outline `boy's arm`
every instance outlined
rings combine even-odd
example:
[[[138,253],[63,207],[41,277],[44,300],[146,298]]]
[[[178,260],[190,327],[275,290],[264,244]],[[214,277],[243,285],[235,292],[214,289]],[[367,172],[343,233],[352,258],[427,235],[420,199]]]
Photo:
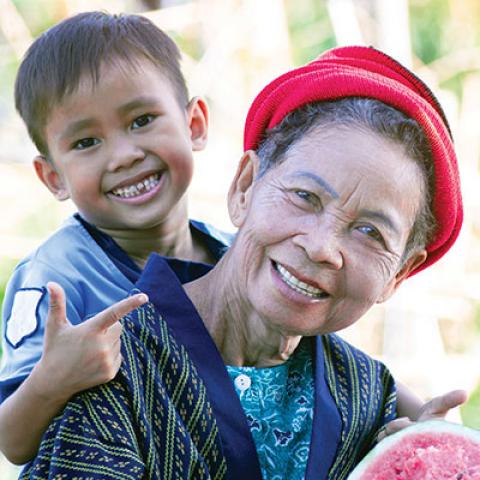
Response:
[[[0,405],[0,449],[12,463],[22,464],[35,456],[43,434],[55,415],[59,413],[71,396],[80,391],[110,380],[116,375],[121,363],[120,346],[120,336],[122,329],[119,319],[148,300],[145,294],[140,294],[129,297],[117,303],[77,326],[70,325],[66,317],[65,296],[63,290],[58,284],[51,283],[47,285],[49,296],[49,308],[45,331],[43,354],[39,362],[17,391]]]

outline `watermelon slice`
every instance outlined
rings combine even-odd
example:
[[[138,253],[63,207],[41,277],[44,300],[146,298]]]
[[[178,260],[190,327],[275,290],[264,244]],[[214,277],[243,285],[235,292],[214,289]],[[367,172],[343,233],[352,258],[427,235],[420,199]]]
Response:
[[[460,425],[444,421],[434,421],[420,422],[389,436],[383,440],[366,456],[349,476],[347,480],[476,480],[480,480],[480,432]]]

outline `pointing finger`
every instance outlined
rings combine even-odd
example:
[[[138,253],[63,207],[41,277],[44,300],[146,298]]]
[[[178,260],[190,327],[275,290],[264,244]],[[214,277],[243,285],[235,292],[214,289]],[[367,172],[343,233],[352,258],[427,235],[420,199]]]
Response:
[[[148,301],[148,297],[145,293],[140,293],[124,299],[109,307],[93,317],[87,323],[92,327],[101,330],[105,330],[113,325],[124,316],[136,308],[142,305]]]

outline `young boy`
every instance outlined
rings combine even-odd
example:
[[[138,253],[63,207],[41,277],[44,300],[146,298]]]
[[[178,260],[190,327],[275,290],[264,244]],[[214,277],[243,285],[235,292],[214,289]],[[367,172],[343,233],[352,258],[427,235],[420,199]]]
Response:
[[[0,448],[12,462],[23,463],[35,454],[41,437],[54,415],[58,413],[73,394],[114,378],[121,363],[119,317],[147,300],[144,295],[131,297],[94,318],[97,313],[126,297],[133,287],[149,254],[155,252],[193,262],[180,264],[185,282],[202,273],[203,263],[216,263],[230,238],[204,224],[188,220],[186,191],[193,175],[193,151],[203,150],[207,140],[208,114],[205,102],[197,97],[190,100],[179,64],[179,51],[172,40],[147,19],[139,16],[89,12],[67,19],[49,30],[33,43],[19,69],[15,87],[16,105],[39,152],[33,163],[37,175],[58,200],[72,199],[78,210],[59,230],[17,266],[8,285],[3,307],[3,353],[0,379]],[[66,292],[66,322],[61,289],[50,281],[60,284]],[[48,315],[49,299],[52,313]]]

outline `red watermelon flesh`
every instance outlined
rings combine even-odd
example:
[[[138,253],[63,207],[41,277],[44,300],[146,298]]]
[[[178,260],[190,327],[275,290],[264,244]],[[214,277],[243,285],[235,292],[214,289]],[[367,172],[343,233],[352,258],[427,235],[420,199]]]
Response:
[[[388,437],[379,443],[375,449],[367,455],[350,476],[348,480],[480,480],[480,432],[458,425],[441,421],[431,421],[416,424]]]

